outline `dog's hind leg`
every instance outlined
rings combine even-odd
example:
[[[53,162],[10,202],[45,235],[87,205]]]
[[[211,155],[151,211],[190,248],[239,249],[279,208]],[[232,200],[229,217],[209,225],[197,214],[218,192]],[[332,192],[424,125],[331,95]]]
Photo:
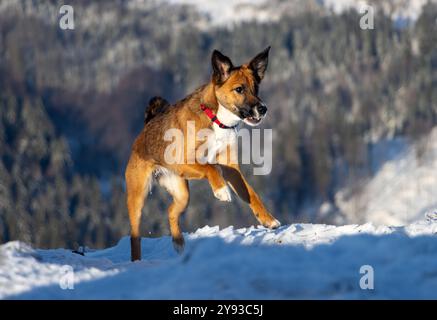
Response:
[[[131,228],[131,261],[141,260],[141,246],[140,227],[141,215],[146,195],[149,190],[154,166],[153,162],[144,160],[134,153],[130,157],[125,173],[127,197],[127,204]]]
[[[184,246],[184,239],[182,233],[180,229],[179,221],[180,217],[186,208],[188,204],[189,200],[189,189],[187,180],[173,173],[169,172],[169,173],[162,175],[159,180],[159,184],[163,186],[171,195],[173,198],[173,202],[170,206],[168,210],[168,215],[170,230],[175,250],[179,253],[182,253]]]

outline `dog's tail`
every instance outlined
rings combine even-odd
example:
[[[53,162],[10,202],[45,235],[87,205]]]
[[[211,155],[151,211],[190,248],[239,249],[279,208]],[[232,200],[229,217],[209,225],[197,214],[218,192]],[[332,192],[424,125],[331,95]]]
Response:
[[[165,99],[159,96],[154,96],[156,97],[151,98],[149,102],[149,104],[145,111],[144,122],[144,124],[146,124],[154,117],[159,113],[163,111],[166,107],[170,105],[168,101]]]

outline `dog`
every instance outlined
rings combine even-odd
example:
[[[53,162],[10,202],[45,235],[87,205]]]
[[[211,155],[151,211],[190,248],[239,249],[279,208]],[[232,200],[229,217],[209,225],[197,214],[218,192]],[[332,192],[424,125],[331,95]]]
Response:
[[[235,67],[230,59],[217,50],[213,51],[211,58],[212,68],[211,80],[180,101],[172,105],[162,97],[156,97],[151,100],[145,114],[144,128],[135,140],[125,172],[127,204],[131,229],[131,261],[141,260],[140,222],[143,205],[154,178],[169,192],[173,199],[168,211],[169,226],[175,250],[180,253],[184,247],[184,240],[179,224],[179,218],[187,207],[189,200],[189,190],[188,179],[207,179],[216,198],[222,201],[231,201],[231,195],[228,185],[243,200],[248,203],[255,217],[263,226],[273,229],[278,228],[280,224],[265,207],[260,198],[243,176],[237,163],[226,160],[216,163],[206,163],[202,161],[170,163],[166,159],[166,150],[169,144],[164,138],[167,130],[177,129],[184,133],[184,137],[188,137],[188,123],[193,123],[196,133],[203,129],[211,129],[216,140],[222,142],[213,152],[218,154],[229,152],[229,148],[236,143],[236,127],[242,122],[250,126],[259,125],[267,113],[267,106],[258,96],[258,89],[267,69],[270,46],[249,61],[248,63]],[[191,156],[188,148],[181,146],[183,161]],[[200,148],[200,142],[194,142],[194,150]],[[193,142],[185,141],[185,145]]]

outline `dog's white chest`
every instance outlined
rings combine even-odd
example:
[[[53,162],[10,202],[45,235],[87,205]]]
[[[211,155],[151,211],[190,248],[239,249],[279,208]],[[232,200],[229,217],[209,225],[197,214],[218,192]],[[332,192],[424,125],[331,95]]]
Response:
[[[219,126],[215,124],[214,127],[214,134],[216,151],[219,152],[223,151],[228,145],[233,146],[236,142],[237,144],[237,133],[236,129],[223,129],[219,127]]]
[[[213,132],[212,145],[209,151],[208,162],[214,162],[217,155],[225,151],[229,145],[232,149],[237,143],[237,128],[227,129],[220,128],[217,124],[213,123]],[[235,126],[240,122],[240,118],[235,115],[224,107],[220,105],[217,114],[217,118],[224,124],[230,127]]]

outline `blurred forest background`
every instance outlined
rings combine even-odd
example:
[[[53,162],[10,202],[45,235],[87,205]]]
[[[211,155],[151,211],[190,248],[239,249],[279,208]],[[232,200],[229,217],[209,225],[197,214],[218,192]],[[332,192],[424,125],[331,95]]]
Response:
[[[437,121],[437,5],[429,2],[414,21],[395,19],[385,10],[375,10],[375,30],[363,30],[359,28],[360,13],[353,9],[335,13],[323,6],[320,1],[276,1],[266,5],[284,9],[273,19],[245,20],[227,25],[210,24],[207,17],[190,5],[177,5],[170,2],[133,0],[69,1],[74,8],[75,30],[60,30],[59,25],[59,9],[63,1],[0,0],[0,242],[19,239],[40,247],[74,247],[84,245],[95,248],[112,245],[129,231],[123,181],[124,169],[134,137],[142,129],[144,109],[151,96],[161,95],[174,102],[208,80],[210,75],[210,54],[215,47],[240,64],[271,44],[270,64],[260,94],[269,106],[269,115],[261,127],[273,129],[273,170],[269,176],[247,176],[275,216],[284,223],[301,222],[346,223],[359,221],[359,211],[356,218],[347,217],[336,205],[336,194],[341,188],[358,193],[360,182],[372,177],[378,169],[378,159],[373,151],[379,142],[399,138],[414,142],[430,133]],[[191,183],[192,196],[183,223],[184,231],[191,231],[204,225],[245,226],[257,224],[246,205],[239,200],[227,204],[216,201],[206,182]],[[144,211],[142,228],[144,236],[158,236],[168,233],[166,209],[170,199],[164,191],[154,188]],[[273,9],[264,7],[253,11],[266,12]]]

